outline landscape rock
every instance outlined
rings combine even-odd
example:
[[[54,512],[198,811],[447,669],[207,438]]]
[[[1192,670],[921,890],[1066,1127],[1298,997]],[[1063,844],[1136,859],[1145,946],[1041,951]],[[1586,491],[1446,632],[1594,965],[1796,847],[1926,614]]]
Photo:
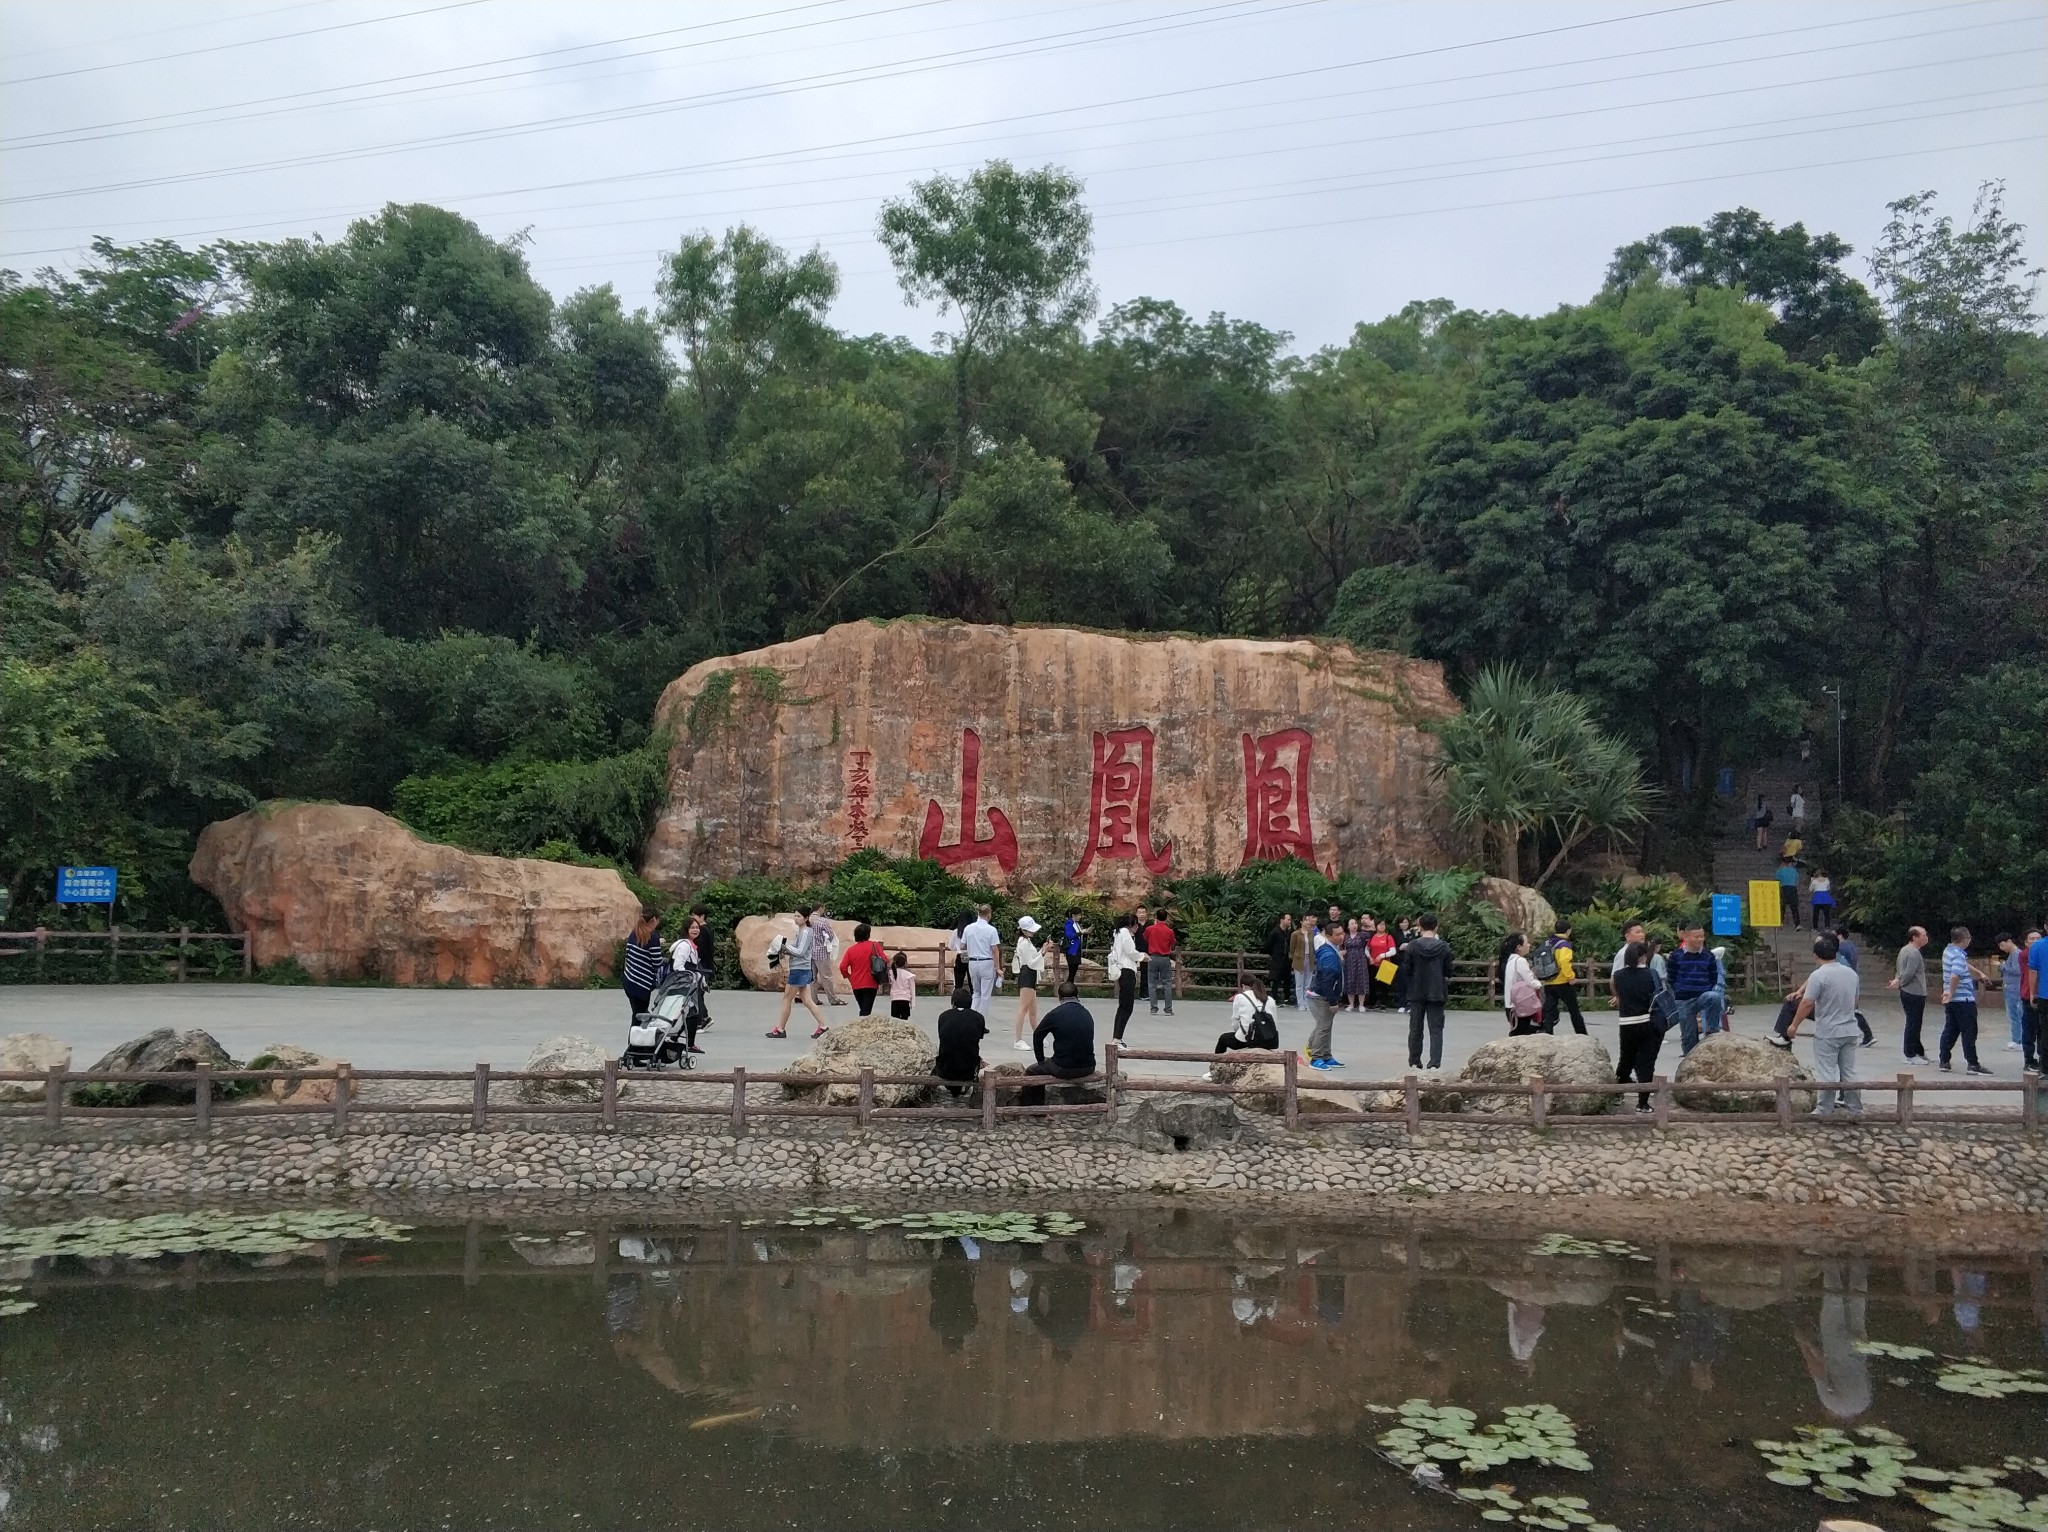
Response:
[[[340,1061],[295,1045],[274,1043],[248,1061],[247,1067],[253,1069],[320,1070],[333,1071]],[[275,1102],[297,1105],[332,1104],[335,1088],[333,1080],[271,1080],[265,1086],[265,1093]],[[359,1083],[351,1079],[349,1086],[351,1099],[359,1093]]]
[[[1462,1082],[1480,1084],[1522,1084],[1539,1075],[1549,1087],[1545,1110],[1552,1115],[1595,1115],[1615,1110],[1615,1095],[1573,1093],[1563,1086],[1612,1083],[1616,1066],[1604,1046],[1590,1037],[1572,1034],[1496,1038],[1475,1049],[1457,1078]],[[1464,1111],[1528,1116],[1532,1107],[1527,1096],[1487,1096],[1467,1096]]]
[[[1501,914],[1510,931],[1520,931],[1530,936],[1533,945],[1553,931],[1557,917],[1553,906],[1538,890],[1502,878],[1489,876],[1481,879],[1473,886],[1472,894],[1489,904]]]
[[[1250,860],[1297,854],[1322,869],[1388,876],[1409,865],[1445,865],[1459,854],[1430,774],[1436,746],[1423,725],[1456,710],[1437,664],[1325,642],[1155,637],[908,620],[848,623],[790,642],[698,663],[665,690],[656,719],[673,737],[666,802],[643,852],[642,875],[679,892],[714,878],[761,871],[814,880],[859,848],[936,859],[973,877],[1018,887],[1068,883],[1137,898],[1162,877],[1234,870]]]
[[[545,861],[482,856],[420,839],[398,821],[366,807],[272,802],[204,829],[189,868],[195,882],[219,898],[233,929],[249,933],[258,967],[295,959],[317,981],[370,977],[397,984],[576,985],[593,974],[610,974],[618,947],[638,917],[639,902],[615,871]]]
[[[48,1035],[37,1033],[15,1033],[0,1038],[0,1072],[32,1072],[44,1073],[53,1068],[69,1068],[71,1057],[70,1045]],[[45,1099],[45,1087],[41,1082],[0,1082],[0,1103],[38,1102]]]
[[[1284,1115],[1284,1071],[1282,1065],[1225,1059],[1210,1068],[1213,1082],[1240,1085],[1245,1091],[1258,1090],[1259,1094],[1240,1093],[1233,1097],[1239,1110],[1262,1115]],[[1357,1116],[1361,1109],[1360,1093],[1319,1091],[1305,1082],[1319,1077],[1304,1064],[1297,1079],[1297,1114],[1302,1117],[1319,1116]]]
[[[1126,1093],[1119,1108],[1118,1129],[1127,1141],[1157,1150],[1183,1151],[1208,1148],[1236,1141],[1243,1130],[1230,1097],[1197,1092],[1153,1093]]]
[[[88,1073],[133,1073],[194,1072],[202,1063],[218,1071],[237,1067],[223,1047],[205,1031],[195,1029],[181,1033],[162,1027],[114,1048],[91,1067]],[[117,1083],[73,1086],[73,1098],[110,1105],[155,1105],[193,1102],[196,1093],[193,1085],[174,1082],[139,1082],[133,1085]]]
[[[1762,1040],[1723,1031],[1703,1037],[1691,1053],[1685,1055],[1672,1075],[1675,1103],[1688,1110],[1720,1112],[1768,1112],[1777,1110],[1775,1082],[1781,1075],[1810,1085],[1813,1075],[1788,1051],[1774,1048]],[[1793,1111],[1802,1113],[1813,1111],[1817,1100],[1811,1088],[1792,1092]],[[1747,1085],[1762,1089],[1700,1089],[1707,1085],[1725,1087]]]
[[[893,956],[899,950],[907,954],[921,994],[951,994],[951,958],[945,947],[952,934],[949,929],[884,925],[872,927],[872,938],[881,941]],[[793,937],[799,927],[794,911],[780,914],[743,917],[737,924],[734,935],[740,966],[748,984],[757,989],[778,990],[784,987],[785,967],[769,968],[767,954],[774,936]],[[856,919],[832,920],[836,940],[832,961],[836,984],[842,993],[848,988],[846,979],[837,977],[837,959],[853,944]]]
[[[1107,1096],[1102,1083],[1083,1084],[1062,1082],[1048,1077],[1045,1082],[1045,1105],[1082,1105],[1107,1103]],[[1025,1074],[1027,1066],[1018,1062],[1003,1062],[992,1066],[996,1075],[1015,1076]],[[1000,1094],[999,1105],[1006,1107],[1024,1105],[1020,1092],[1004,1089]],[[972,1094],[973,1104],[980,1104],[979,1087]]]
[[[915,1024],[888,1017],[872,1016],[833,1026],[809,1051],[785,1067],[786,1074],[855,1075],[870,1067],[878,1074],[931,1075],[936,1064],[936,1042]],[[818,1086],[787,1083],[782,1087],[784,1099],[827,1105],[857,1105],[860,1096],[857,1083]],[[876,1084],[873,1104],[886,1107],[924,1105],[931,1101],[937,1088],[904,1084]]]
[[[533,1047],[523,1066],[524,1071],[601,1071],[607,1060],[616,1056],[592,1040],[578,1035],[562,1034],[544,1040]],[[602,1098],[601,1080],[571,1080],[543,1081],[523,1080],[518,1083],[517,1092],[521,1100],[532,1103],[553,1102],[595,1102]],[[621,1095],[625,1092],[628,1083],[621,1079],[616,1088]]]

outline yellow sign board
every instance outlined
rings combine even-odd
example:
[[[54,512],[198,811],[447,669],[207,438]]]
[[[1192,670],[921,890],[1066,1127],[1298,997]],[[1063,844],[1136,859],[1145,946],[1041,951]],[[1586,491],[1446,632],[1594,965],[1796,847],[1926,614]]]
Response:
[[[1754,927],[1775,928],[1780,926],[1780,884],[1774,880],[1751,880],[1748,884],[1749,922]]]

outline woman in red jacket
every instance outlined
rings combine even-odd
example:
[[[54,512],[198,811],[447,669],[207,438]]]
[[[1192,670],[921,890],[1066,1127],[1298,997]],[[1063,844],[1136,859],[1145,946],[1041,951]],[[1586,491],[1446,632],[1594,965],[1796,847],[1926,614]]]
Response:
[[[842,956],[838,968],[839,975],[846,979],[853,993],[859,1015],[864,1018],[871,1014],[880,987],[889,977],[890,957],[881,943],[872,941],[872,927],[865,922],[856,924],[853,943]]]
[[[1392,984],[1379,978],[1379,968],[1382,962],[1394,954],[1398,944],[1388,930],[1386,920],[1376,920],[1368,945],[1369,960],[1373,966],[1370,989],[1369,1004],[1372,1009],[1391,1008]]]

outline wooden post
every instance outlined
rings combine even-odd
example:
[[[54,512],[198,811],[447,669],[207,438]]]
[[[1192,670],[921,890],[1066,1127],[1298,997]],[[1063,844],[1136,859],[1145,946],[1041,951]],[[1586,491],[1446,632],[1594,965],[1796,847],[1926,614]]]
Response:
[[[993,1131],[997,1124],[997,1106],[996,1102],[995,1073],[992,1069],[984,1069],[981,1076],[982,1102],[982,1127],[984,1131]]]
[[[206,1137],[210,1131],[210,1112],[212,1097],[211,1065],[203,1062],[196,1066],[195,1076],[194,1118],[196,1135]]]
[[[61,1066],[53,1066],[47,1071],[45,1089],[45,1111],[46,1125],[55,1128],[61,1124],[64,1106],[66,1069]]]
[[[1116,1123],[1120,1045],[1112,1039],[1105,1047],[1105,1096],[1106,1102],[1105,1123],[1112,1126]]]
[[[872,1066],[864,1066],[860,1071],[857,1100],[857,1123],[864,1128],[871,1123],[875,1100],[875,1090],[874,1071]]]
[[[45,975],[46,954],[48,931],[40,926],[35,930],[36,944],[36,960],[35,969],[37,982],[42,982]]]
[[[473,1130],[484,1130],[487,1121],[490,1066],[486,1061],[475,1064],[471,1126]]]
[[[1653,1101],[1653,1123],[1656,1129],[1661,1131],[1668,1128],[1672,1103],[1669,1077],[1659,1074],[1653,1077],[1654,1096]]]
[[[2040,1072],[2030,1070],[2023,1073],[2022,1116],[2023,1131],[2029,1134],[2038,1134],[2040,1127],[2039,1099],[2042,1079]]]
[[[1411,1073],[1404,1077],[1403,1088],[1404,1115],[1407,1133],[1413,1134],[1420,1129],[1420,1111],[1419,1084],[1416,1076]]]
[[[1789,1076],[1781,1074],[1775,1080],[1777,1124],[1780,1128],[1789,1128],[1792,1123],[1791,1081]]]
[[[1283,1059],[1283,1087],[1282,1110],[1284,1126],[1290,1131],[1299,1127],[1299,1107],[1297,1087],[1298,1055],[1290,1050]]]
[[[1909,1127],[1913,1124],[1914,1105],[1913,1101],[1915,1078],[1910,1072],[1900,1072],[1897,1077],[1899,1088],[1896,1097],[1896,1119],[1899,1126]]]
[[[187,976],[187,951],[189,940],[189,928],[181,925],[179,933],[176,964],[176,981],[181,983],[185,981]]]
[[[110,960],[109,973],[109,982],[118,982],[119,928],[111,920],[112,911],[110,906],[109,947]]]
[[[247,979],[253,976],[253,960],[252,939],[249,933],[241,933],[240,940],[243,977]]]
[[[1531,1094],[1530,1101],[1533,1127],[1540,1131],[1546,1126],[1547,1099],[1544,1081],[1540,1075],[1530,1077]]]
[[[732,1095],[731,1130],[734,1136],[743,1136],[746,1131],[746,1071],[744,1066],[735,1066],[732,1075]]]
[[[601,1091],[601,1122],[604,1129],[612,1131],[617,1129],[617,1103],[618,1099],[617,1060],[609,1057],[604,1061]]]
[[[332,1105],[332,1133],[335,1138],[340,1139],[346,1133],[352,1070],[348,1061],[340,1061],[336,1064],[334,1093]]]

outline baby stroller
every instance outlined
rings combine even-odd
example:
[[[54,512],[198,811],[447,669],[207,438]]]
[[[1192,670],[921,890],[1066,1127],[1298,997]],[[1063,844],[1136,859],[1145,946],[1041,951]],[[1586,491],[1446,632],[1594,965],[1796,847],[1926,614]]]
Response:
[[[692,968],[672,972],[650,995],[648,1009],[635,1015],[629,1028],[628,1045],[619,1062],[622,1068],[652,1070],[671,1068],[691,1069],[695,1035],[705,1015],[703,975]]]

